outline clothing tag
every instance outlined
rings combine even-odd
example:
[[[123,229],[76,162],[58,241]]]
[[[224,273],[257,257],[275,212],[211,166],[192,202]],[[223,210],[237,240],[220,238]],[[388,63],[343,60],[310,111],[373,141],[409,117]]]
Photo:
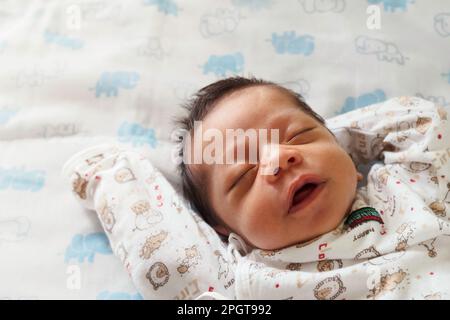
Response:
[[[241,256],[245,256],[249,251],[247,246],[244,240],[242,239],[237,235],[231,232],[228,239],[229,245],[233,246],[239,253]]]

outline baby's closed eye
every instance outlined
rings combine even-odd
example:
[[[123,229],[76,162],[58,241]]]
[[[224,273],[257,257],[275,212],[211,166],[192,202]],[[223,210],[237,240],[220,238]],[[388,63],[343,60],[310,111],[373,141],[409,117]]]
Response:
[[[240,184],[242,184],[245,182],[249,181],[249,180],[252,176],[252,174],[256,173],[258,168],[258,165],[251,165],[251,166],[246,168],[239,173],[238,177],[235,181],[230,189],[232,189]]]

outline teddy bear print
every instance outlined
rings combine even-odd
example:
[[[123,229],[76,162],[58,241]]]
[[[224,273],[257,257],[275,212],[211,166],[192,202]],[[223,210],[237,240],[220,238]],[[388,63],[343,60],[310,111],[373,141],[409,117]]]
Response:
[[[128,253],[123,243],[121,242],[120,242],[115,250],[115,253],[125,267],[128,274],[131,278],[132,268],[132,267],[129,261],[128,260]]]
[[[403,223],[396,231],[397,235],[398,233],[397,240],[397,244],[395,248],[396,251],[405,251],[408,245],[408,241],[414,237],[415,225],[414,227],[415,222],[406,222],[408,223]]]
[[[444,299],[442,297],[442,293],[438,292],[434,292],[436,293],[433,293],[426,295],[423,296],[424,300],[440,300]]]
[[[388,273],[380,277],[380,281],[375,284],[374,288],[370,289],[369,293],[367,296],[368,299],[374,299],[378,298],[384,294],[394,291],[405,279],[407,277],[407,273],[404,270],[400,269],[397,271],[392,273]]]
[[[400,164],[400,166],[407,171],[413,173],[417,173],[422,172],[428,170],[431,166],[431,164],[427,163],[418,162],[415,161],[413,162],[404,163]]]
[[[217,250],[215,250],[214,253],[217,256],[218,260],[219,267],[218,274],[218,279],[219,281],[222,277],[222,275],[225,279],[228,275],[229,271],[229,266],[228,262],[224,259],[221,253]]]
[[[429,207],[437,217],[446,217],[447,215],[446,210],[447,204],[450,204],[450,183],[447,183],[447,189],[448,189],[446,194],[442,200],[437,200],[432,202],[429,206]]]
[[[125,183],[136,179],[131,169],[127,168],[121,168],[117,170],[114,176],[116,182],[121,183]]]
[[[95,155],[87,159],[85,159],[85,162],[90,166],[95,164],[99,162],[104,159],[104,155],[102,154],[98,154],[96,155]]]
[[[86,190],[88,183],[88,182],[86,179],[82,178],[78,172],[75,172],[76,177],[72,179],[72,186],[73,192],[77,194],[80,199],[86,200],[87,196],[86,194]]]
[[[396,205],[396,196],[394,195],[388,195],[387,199],[383,199],[380,197],[381,193],[380,194],[376,194],[375,197],[382,203],[380,204],[377,203],[377,208],[380,213],[386,214],[390,213],[390,217],[394,216],[397,210]]]
[[[135,227],[133,231],[139,230],[141,231],[149,228],[155,225],[163,220],[163,216],[161,212],[151,207],[149,202],[145,200],[141,200],[136,202],[131,206],[131,210],[135,213]]]
[[[300,263],[289,263],[286,267],[287,270],[294,271],[300,271],[302,268],[302,264]]]
[[[340,275],[337,275],[332,277],[328,277],[318,283],[313,292],[316,299],[321,300],[334,300],[346,291],[346,288],[341,280]]]
[[[424,246],[428,252],[428,256],[431,258],[433,258],[437,256],[437,253],[434,244],[437,238],[434,238],[428,241],[424,241],[418,244],[421,246]]]
[[[378,192],[382,192],[386,186],[389,178],[390,174],[386,167],[383,167],[377,170],[376,169],[375,178],[372,174],[371,179],[372,181],[376,191]]]
[[[370,259],[375,258],[381,256],[380,252],[372,245],[356,254],[354,258],[355,260],[362,259]]]
[[[401,105],[405,107],[415,107],[419,105],[421,100],[416,97],[408,96],[400,96],[402,97],[394,98],[400,105]]]
[[[398,143],[402,143],[408,140],[410,136],[410,130],[412,126],[413,128],[413,122],[405,121],[399,121],[401,122],[397,122],[396,135],[396,140]]]
[[[187,248],[185,248],[185,256],[181,262],[181,264],[177,267],[177,271],[182,275],[187,272],[188,272],[190,268],[198,264],[200,258],[201,258],[200,254],[196,245]]]
[[[100,203],[99,207],[97,211],[100,219],[102,222],[105,229],[108,233],[112,233],[112,231],[116,221],[113,213],[112,208],[107,202],[106,198],[103,196],[100,201]]]
[[[161,246],[162,242],[166,239],[168,235],[168,231],[160,231],[158,234],[148,237],[145,242],[140,251],[140,252],[139,256],[144,259],[149,259],[155,251],[159,249]]]
[[[155,262],[149,269],[146,275],[146,277],[152,285],[154,290],[156,290],[161,287],[165,285],[168,281],[170,277],[170,275],[167,267],[164,263],[160,262]]]
[[[342,260],[338,259],[336,260],[323,260],[318,262],[317,265],[317,270],[320,272],[325,272],[330,271],[336,269],[334,268],[338,269],[342,268],[343,264]]]
[[[259,250],[259,253],[261,257],[271,257],[276,256],[274,255],[280,251],[280,249],[276,249],[278,250]]]
[[[418,117],[417,121],[416,122],[416,130],[423,135],[427,132],[430,127],[432,123],[432,119],[428,117]]]
[[[429,206],[429,207],[436,216],[441,217],[446,217],[446,207],[444,202],[442,201],[433,201]]]

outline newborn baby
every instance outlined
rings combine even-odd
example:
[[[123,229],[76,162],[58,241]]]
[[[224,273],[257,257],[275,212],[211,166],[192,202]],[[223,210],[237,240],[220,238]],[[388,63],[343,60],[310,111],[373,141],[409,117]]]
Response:
[[[226,130],[277,129],[280,141],[267,141],[278,144],[278,152],[266,153],[256,150],[261,156],[258,162],[253,164],[244,161],[227,164],[191,164],[181,163],[184,191],[189,201],[220,234],[228,236],[231,231],[241,236],[250,246],[262,249],[278,249],[310,240],[335,229],[348,213],[355,198],[357,183],[362,178],[349,155],[337,142],[335,137],[326,127],[323,119],[318,115],[294,92],[268,82],[242,78],[221,80],[202,89],[188,107],[190,112],[189,117],[180,121],[184,129],[191,133],[190,140],[212,128],[226,136]],[[202,121],[202,132],[194,132],[194,121]],[[266,171],[261,163],[275,163],[279,165]],[[227,140],[224,149],[233,149],[237,143]],[[208,142],[205,137],[201,152],[203,153]],[[225,154],[224,150],[212,150],[217,153]],[[248,140],[244,150],[249,151]]]
[[[120,258],[143,297],[147,299],[191,299],[200,298],[276,299],[450,299],[450,144],[450,129],[447,111],[434,103],[414,97],[400,97],[355,110],[324,121],[295,93],[266,81],[238,77],[220,80],[200,90],[187,106],[190,113],[179,121],[186,134],[181,142],[183,160],[180,165],[184,192],[194,210],[190,210],[178,197],[170,185],[142,154],[122,147],[98,146],[76,154],[65,165],[66,176],[70,176],[73,192],[85,207],[95,210],[116,255]],[[251,138],[224,144],[212,143],[231,129],[254,130],[272,129],[279,133],[265,139],[258,135],[256,158],[251,156]],[[246,152],[236,161],[209,161],[238,150],[244,144]],[[194,161],[198,153],[208,161]],[[228,242],[221,241],[217,234],[222,235]]]

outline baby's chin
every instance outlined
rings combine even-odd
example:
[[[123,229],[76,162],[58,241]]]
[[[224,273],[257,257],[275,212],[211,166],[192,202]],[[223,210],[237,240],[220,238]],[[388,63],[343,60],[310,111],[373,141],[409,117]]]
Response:
[[[337,214],[332,218],[328,216],[326,222],[317,222],[316,226],[322,226],[315,228],[308,228],[308,234],[303,233],[304,236],[289,239],[284,237],[284,235],[280,235],[280,239],[274,239],[271,242],[265,241],[266,239],[258,241],[256,239],[253,244],[250,240],[243,238],[247,245],[253,249],[270,250],[279,250],[294,246],[298,247],[297,248],[305,246],[319,239],[326,234],[330,233],[341,232],[341,227],[348,214],[345,210],[341,213]]]

